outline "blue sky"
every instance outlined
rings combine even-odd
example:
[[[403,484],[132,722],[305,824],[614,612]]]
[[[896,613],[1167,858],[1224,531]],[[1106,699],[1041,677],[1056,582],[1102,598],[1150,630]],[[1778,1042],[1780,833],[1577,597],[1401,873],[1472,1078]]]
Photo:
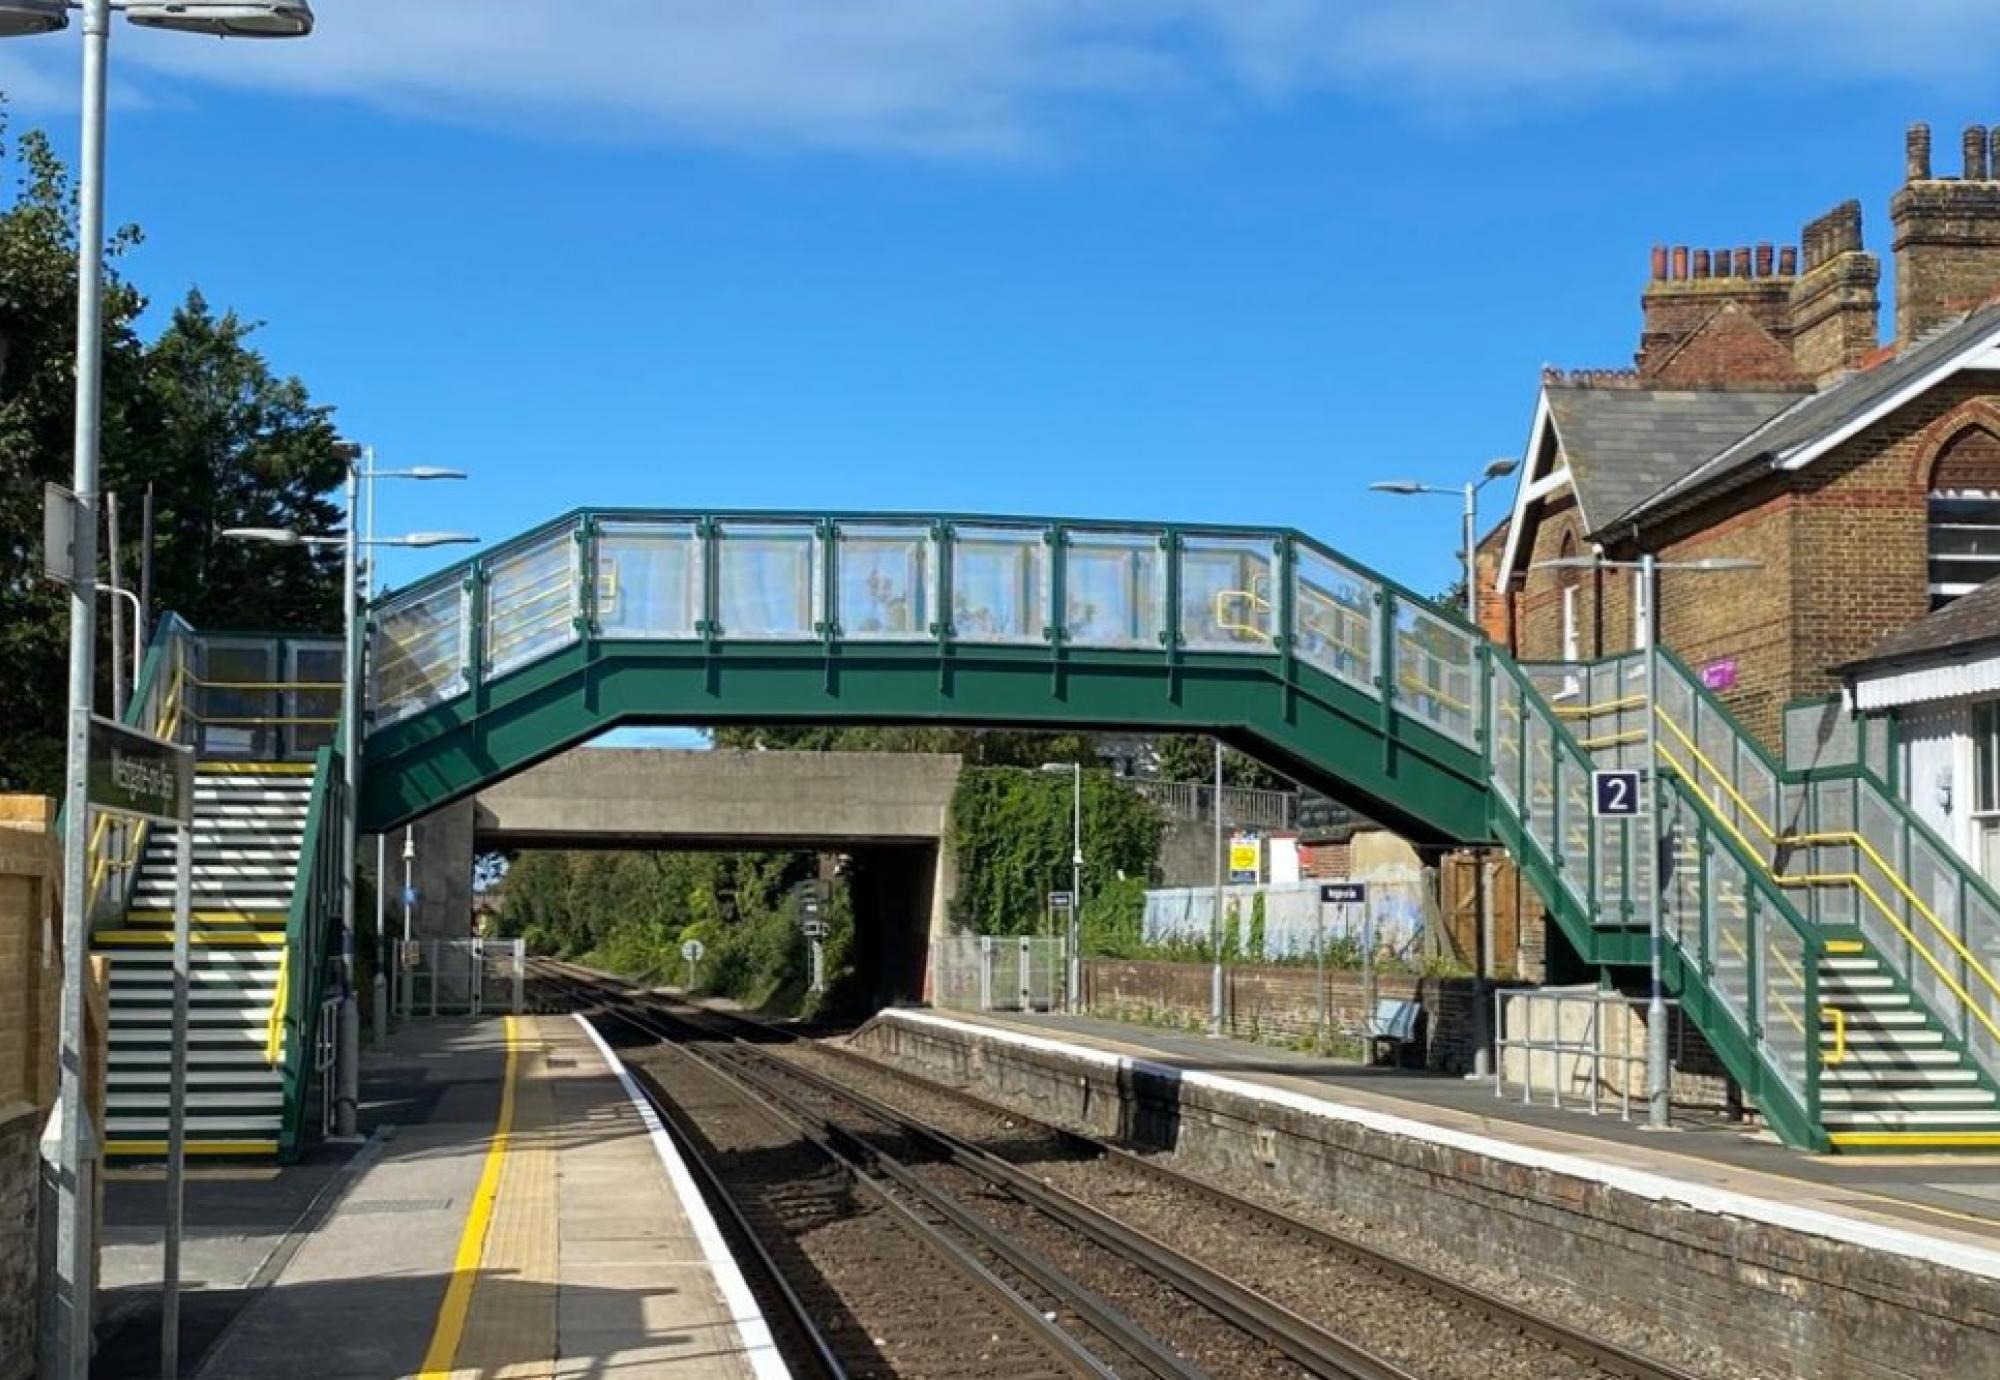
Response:
[[[1884,205],[1900,173],[1904,123],[1929,118],[1947,168],[1964,121],[2000,118],[1988,7],[1972,0],[1510,0],[761,0],[320,0],[321,32],[303,44],[223,44],[118,27],[110,211],[147,229],[133,271],[163,302],[190,284],[268,325],[261,344],[390,462],[461,465],[473,483],[385,490],[385,527],[471,529],[495,540],[576,504],[942,507],[1296,524],[1427,590],[1453,578],[1452,505],[1366,495],[1374,477],[1454,482],[1524,443],[1539,366],[1628,364],[1650,244],[1793,241],[1803,220],[1858,195],[1872,246],[1888,257]],[[75,33],[0,52],[17,123],[44,124],[72,147]],[[434,562],[410,557],[387,568],[404,580]]]

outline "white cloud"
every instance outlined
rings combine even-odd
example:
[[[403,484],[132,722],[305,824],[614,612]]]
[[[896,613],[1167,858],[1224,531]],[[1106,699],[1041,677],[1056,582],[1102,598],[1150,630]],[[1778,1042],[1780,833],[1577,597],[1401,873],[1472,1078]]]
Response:
[[[1393,107],[1486,109],[1593,100],[1745,80],[1790,82],[1804,90],[1867,78],[1968,86],[1993,72],[1986,0],[1373,0],[320,0],[320,30],[308,43],[220,44],[163,35],[120,35],[118,63],[144,99],[187,77],[365,103],[431,118],[562,134],[971,156],[1016,156],[1059,144],[1080,114],[1193,101],[1276,102],[1329,91]],[[68,89],[64,45],[45,40],[0,64],[0,83],[31,106]]]

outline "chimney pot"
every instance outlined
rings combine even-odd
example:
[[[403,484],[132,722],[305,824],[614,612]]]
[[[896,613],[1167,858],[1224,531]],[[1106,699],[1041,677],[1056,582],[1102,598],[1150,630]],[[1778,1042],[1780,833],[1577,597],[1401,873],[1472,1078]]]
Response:
[[[1696,249],[1693,253],[1693,278],[1704,280],[1710,277],[1711,262],[1710,251],[1706,249]]]
[[[1783,276],[1789,277],[1796,276],[1798,269],[1798,249],[1793,246],[1785,246],[1779,251],[1778,260],[1778,272]]]
[[[1685,245],[1677,245],[1672,248],[1672,277],[1676,280],[1685,281],[1689,275],[1689,248]]]
[[[1988,133],[1988,176],[2000,181],[2000,125],[1995,125]]]
[[[1962,137],[1963,159],[1963,179],[1967,181],[1987,181],[1987,149],[1986,132],[1981,126],[1968,126]]]
[[[1909,126],[1906,135],[1906,181],[1926,180],[1931,177],[1931,132],[1928,124],[1919,122]]]
[[[1752,250],[1747,246],[1740,246],[1733,251],[1733,276],[1740,278],[1747,278],[1751,277],[1752,259]]]
[[[1668,251],[1665,245],[1655,245],[1651,252],[1651,276],[1654,281],[1664,280],[1667,276],[1668,264]]]
[[[1774,263],[1774,246],[1767,242],[1758,244],[1755,252],[1756,274],[1760,277],[1768,277],[1772,275]]]
[[[1713,251],[1713,273],[1715,277],[1724,278],[1730,276],[1731,250],[1727,247],[1722,247]]]

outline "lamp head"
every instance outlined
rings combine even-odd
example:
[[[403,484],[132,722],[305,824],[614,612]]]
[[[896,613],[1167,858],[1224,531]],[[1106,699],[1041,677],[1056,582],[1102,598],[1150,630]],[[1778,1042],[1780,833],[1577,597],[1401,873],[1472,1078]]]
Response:
[[[417,548],[425,548],[448,545],[477,544],[480,539],[474,535],[450,532],[416,532],[396,540],[394,544]]]
[[[224,529],[222,536],[228,539],[259,542],[288,547],[297,547],[304,543],[302,536],[294,529],[246,527]]]
[[[267,38],[301,38],[311,33],[315,23],[309,0],[130,0],[125,9],[128,20],[138,26],[173,30],[222,37]]]
[[[67,27],[69,20],[68,7],[64,0],[0,0],[0,38],[37,35],[59,31]]]
[[[1425,492],[1425,486],[1415,481],[1387,481],[1371,483],[1368,487],[1372,491],[1402,495],[1413,495]]]
[[[1512,457],[1501,457],[1489,461],[1483,472],[1484,478],[1490,480],[1504,477],[1513,473],[1518,467],[1519,461]]]

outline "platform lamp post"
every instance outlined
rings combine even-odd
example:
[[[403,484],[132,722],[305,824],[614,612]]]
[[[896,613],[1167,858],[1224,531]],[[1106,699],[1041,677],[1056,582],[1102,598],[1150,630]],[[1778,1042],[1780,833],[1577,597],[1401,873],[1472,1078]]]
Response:
[[[1066,975],[1069,1007],[1073,1015],[1079,1009],[1081,995],[1080,928],[1081,894],[1081,877],[1084,860],[1081,846],[1082,802],[1081,791],[1082,765],[1079,761],[1068,763],[1043,763],[1041,769],[1045,774],[1071,774],[1073,791],[1073,819],[1071,869],[1071,893],[1066,940]]]
[[[84,965],[87,947],[88,735],[95,667],[96,543],[102,403],[104,180],[110,16],[118,8],[136,25],[219,36],[300,37],[312,31],[312,14],[308,0],[233,0],[229,3],[170,3],[158,0],[0,0],[0,38],[42,35],[66,29],[72,9],[83,15],[81,127],[78,166],[78,285],[73,472],[75,569],[70,591],[64,842],[64,970],[60,1020],[59,1098],[51,1169],[59,1187],[49,1340],[44,1342],[45,1372],[55,1380],[80,1380],[88,1370],[90,1348],[92,1225],[79,1191],[87,1132],[81,1063],[85,1024]]]
[[[1414,481],[1386,481],[1369,484],[1372,491],[1408,496],[1462,497],[1462,561],[1464,569],[1464,615],[1475,629],[1479,627],[1479,581],[1477,573],[1478,494],[1487,484],[1512,474],[1518,467],[1518,461],[1510,456],[1489,460],[1478,479],[1456,488],[1429,485]],[[1475,975],[1475,1009],[1479,1026],[1475,1033],[1475,1062],[1472,1078],[1482,1081],[1491,1077],[1492,1044],[1490,1006],[1494,941],[1492,909],[1483,862],[1478,873],[1481,915],[1480,953]]]
[[[426,532],[362,541],[355,529],[360,470],[351,464],[348,471],[346,532],[335,535],[302,534],[289,528],[234,528],[223,531],[225,538],[304,548],[342,547],[343,551],[344,671],[342,682],[343,761],[345,792],[342,838],[341,994],[337,1048],[336,1115],[335,1137],[354,1138],[359,1090],[359,1013],[355,979],[356,870],[358,858],[359,725],[362,658],[360,644],[358,553],[360,546],[418,548],[477,543],[478,537],[453,532]]]
[[[1716,573],[1759,569],[1762,563],[1748,558],[1713,557],[1682,562],[1660,561],[1648,551],[1635,560],[1609,560],[1593,555],[1555,558],[1534,564],[1530,569],[1578,570],[1620,569],[1638,572],[1638,595],[1644,615],[1639,648],[1644,658],[1645,724],[1643,778],[1646,784],[1646,809],[1652,823],[1651,846],[1644,850],[1646,896],[1649,903],[1649,996],[1647,1018],[1647,1073],[1648,1129],[1665,1130],[1670,1125],[1670,1069],[1663,975],[1663,888],[1660,821],[1658,719],[1658,578],[1661,572]]]
[[[463,480],[469,477],[463,470],[425,466],[382,468],[377,465],[374,446],[352,441],[340,441],[337,450],[361,482],[365,517],[362,530],[364,547],[374,544],[376,507],[375,480],[398,479],[423,482]],[[389,991],[390,948],[386,924],[387,852],[386,837],[376,835],[375,910],[377,937],[377,965],[373,986],[376,1035],[379,1043],[386,1026]],[[358,600],[365,611],[374,593],[376,563],[371,557],[361,562]],[[364,619],[357,631],[362,647],[356,651],[356,666],[365,673],[368,630]],[[358,772],[358,735],[353,769]],[[349,525],[355,521],[350,511]]]

